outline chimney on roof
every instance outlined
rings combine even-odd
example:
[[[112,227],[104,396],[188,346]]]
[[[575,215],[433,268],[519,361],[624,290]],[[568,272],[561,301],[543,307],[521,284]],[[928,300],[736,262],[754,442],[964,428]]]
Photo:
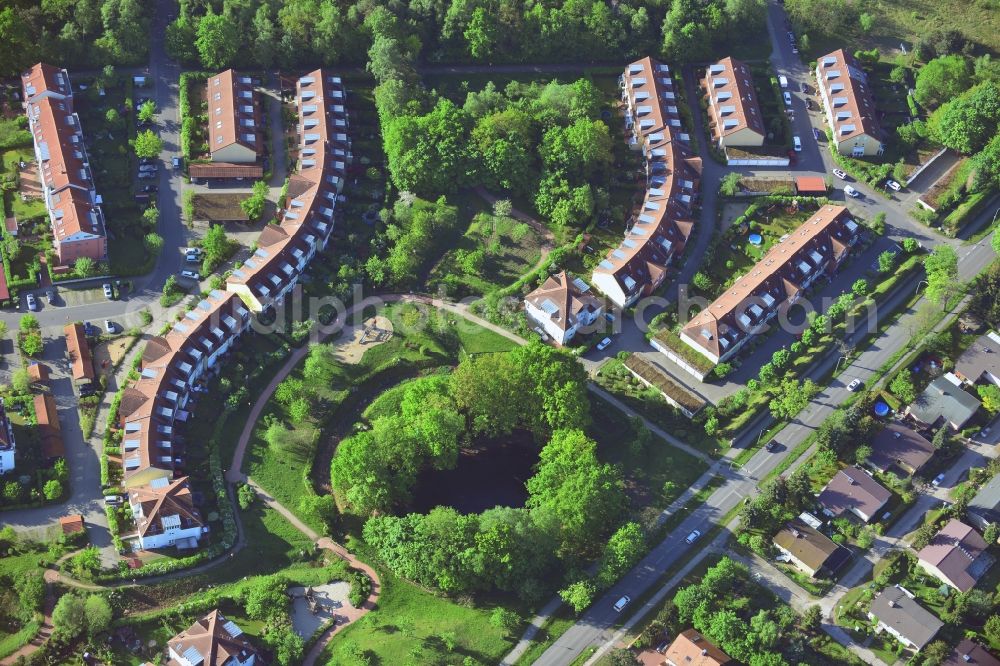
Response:
[[[897,606],[896,602],[893,600],[889,600],[888,602],[888,606],[891,608],[896,608]]]
[[[701,655],[703,656],[707,656],[708,652],[709,651],[705,648],[704,647],[701,651]]]

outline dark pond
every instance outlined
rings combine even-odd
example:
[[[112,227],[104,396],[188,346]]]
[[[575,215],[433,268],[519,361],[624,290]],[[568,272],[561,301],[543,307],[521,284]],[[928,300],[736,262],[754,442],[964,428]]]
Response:
[[[478,513],[496,506],[522,507],[527,498],[525,484],[538,460],[539,447],[535,443],[530,432],[519,431],[499,439],[478,441],[476,448],[462,449],[456,469],[443,471],[427,470],[421,475],[415,492],[411,511],[425,513],[437,506],[449,506],[464,514]]]

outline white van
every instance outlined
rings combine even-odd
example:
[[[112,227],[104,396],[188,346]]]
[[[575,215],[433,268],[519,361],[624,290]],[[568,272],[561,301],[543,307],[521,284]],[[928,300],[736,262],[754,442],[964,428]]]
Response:
[[[784,89],[788,88],[788,80],[786,76],[782,75],[778,77],[778,80],[781,88]]]
[[[615,603],[613,607],[616,612],[620,612],[627,606],[630,601],[630,596],[624,595]]]

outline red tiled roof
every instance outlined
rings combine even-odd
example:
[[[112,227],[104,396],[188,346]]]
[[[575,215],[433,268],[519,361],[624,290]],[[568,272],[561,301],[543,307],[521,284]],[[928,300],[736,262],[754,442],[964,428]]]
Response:
[[[766,134],[763,125],[763,118],[756,95],[749,66],[728,56],[707,68],[704,83],[707,94],[711,98],[708,111],[713,123],[712,131],[715,136],[723,138],[744,129],[749,129],[763,138]]]
[[[882,132],[877,119],[873,96],[866,74],[854,57],[841,48],[831,53],[817,59],[817,80],[822,92],[821,97],[833,104],[833,109],[827,109],[832,113],[834,125],[834,140],[838,143],[851,139],[862,134],[881,140]]]
[[[209,149],[212,153],[234,144],[239,144],[258,154],[263,150],[257,99],[257,93],[253,88],[250,78],[238,75],[234,70],[230,69],[208,78],[207,86]],[[248,140],[247,135],[251,136],[254,140]]]
[[[72,375],[75,380],[93,380],[96,375],[94,369],[91,353],[82,325],[74,323],[66,326],[64,332],[66,338],[67,350],[72,366]]]

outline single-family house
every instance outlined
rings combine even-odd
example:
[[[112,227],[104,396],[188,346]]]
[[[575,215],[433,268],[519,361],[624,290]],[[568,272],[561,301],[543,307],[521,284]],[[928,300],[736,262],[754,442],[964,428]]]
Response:
[[[1000,666],[1000,659],[998,659],[979,644],[967,638],[963,638],[944,661],[939,666]]]
[[[975,340],[966,351],[961,354],[955,363],[954,374],[962,380],[971,384],[984,380],[1000,386],[1000,334],[991,331]]]
[[[883,136],[876,114],[873,94],[869,84],[867,75],[854,57],[843,49],[839,49],[816,60],[816,79],[825,114],[826,121],[833,133],[833,142],[840,154],[856,157],[880,155],[884,151]]]
[[[707,66],[703,84],[708,100],[709,128],[714,142],[721,149],[727,146],[761,146],[766,136],[763,119],[749,67],[741,61],[728,57]]]
[[[967,592],[974,587],[978,579],[992,563],[992,559],[986,552],[987,544],[974,528],[952,518],[931,540],[918,554],[917,566],[961,592]]]
[[[251,77],[239,74],[230,68],[207,79],[208,126],[209,148],[212,162],[239,164],[256,162],[263,149],[259,95],[255,89]]]
[[[180,549],[187,549],[196,547],[204,529],[204,522],[195,506],[187,476],[172,480],[161,477],[151,480],[148,484],[130,489],[128,495],[129,503],[136,526],[136,539],[139,549],[150,550],[174,546]]]
[[[682,341],[714,363],[729,359],[749,340],[762,331],[781,309],[786,309],[799,300],[807,288],[819,278],[835,272],[859,237],[859,227],[845,206],[825,205],[783,240],[773,246],[761,260],[746,274],[740,277],[721,295],[682,328],[680,335]]]
[[[64,331],[68,355],[70,360],[73,380],[79,384],[84,384],[92,382],[96,376],[90,348],[82,324],[75,323],[64,326]]]
[[[985,530],[989,524],[1000,524],[1000,475],[996,475],[982,487],[969,504],[966,511],[969,521],[981,530]]]
[[[15,469],[15,460],[16,444],[12,425],[7,415],[3,398],[0,398],[0,476]]]
[[[906,414],[927,427],[935,426],[942,421],[956,431],[961,430],[980,408],[981,402],[961,387],[942,376],[933,380],[906,410]]]
[[[218,610],[214,610],[206,616],[198,620],[190,627],[167,642],[167,666],[263,666],[264,663],[258,652],[235,623],[228,619]]]
[[[664,653],[666,666],[722,666],[733,661],[729,656],[694,629],[688,629],[679,634]]]
[[[59,458],[65,457],[65,448],[55,399],[50,393],[36,394],[33,399],[42,454],[46,462],[52,462]]]
[[[788,557],[793,565],[809,576],[828,575],[835,573],[850,559],[850,551],[834,542],[825,535],[799,519],[793,519],[782,528],[774,537],[774,544],[777,549]]]
[[[51,226],[55,253],[60,265],[69,265],[82,256],[101,261],[107,259],[107,238],[100,197],[96,191],[79,116],[74,110],[72,87],[67,70],[39,63],[22,73],[23,102],[28,119],[42,191]]]
[[[600,319],[603,312],[603,302],[592,293],[588,284],[581,279],[563,271],[549,277],[540,287],[527,295],[524,300],[526,314],[530,322],[536,324],[558,345],[564,345],[574,337],[577,332],[590,326]]]
[[[876,434],[871,442],[872,454],[867,460],[867,464],[884,473],[894,466],[909,475],[913,475],[921,469],[933,455],[935,450],[932,443],[916,431],[897,422],[892,422]]]
[[[852,513],[866,523],[875,518],[891,497],[891,492],[878,483],[873,477],[857,467],[849,467],[837,472],[820,494],[817,501],[827,515],[835,518],[847,513]]]
[[[918,651],[928,644],[937,634],[944,624],[937,617],[919,605],[909,593],[898,586],[883,589],[873,598],[868,615],[870,619],[877,620],[877,630],[884,630],[908,647]]]

